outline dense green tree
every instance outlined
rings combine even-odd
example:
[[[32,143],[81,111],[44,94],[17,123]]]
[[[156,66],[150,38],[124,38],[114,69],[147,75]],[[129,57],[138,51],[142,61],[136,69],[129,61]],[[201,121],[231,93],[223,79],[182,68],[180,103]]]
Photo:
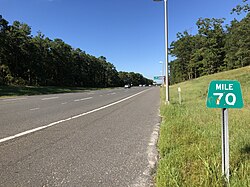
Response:
[[[13,76],[12,76],[7,63],[9,58],[9,52],[8,48],[9,40],[7,33],[9,29],[8,22],[0,16],[0,85],[10,84],[13,80]]]
[[[228,31],[226,39],[225,49],[226,53],[225,62],[228,70],[229,69],[237,68],[245,66],[250,65],[250,8],[248,4],[244,4],[246,5],[238,5],[235,9],[234,7],[233,12],[240,14],[242,11],[247,12],[247,16],[240,21],[238,21],[235,19],[232,21],[230,26],[228,26]],[[246,0],[243,2],[247,2]]]
[[[52,69],[49,65],[49,62],[51,62],[50,48],[50,44],[51,40],[49,38],[45,37],[45,35],[40,32],[38,32],[37,36],[33,37],[31,41],[32,43],[30,50],[31,56],[31,67],[30,76],[31,78],[29,82],[30,85],[48,85],[49,80],[52,73]]]
[[[31,56],[29,51],[31,43],[30,41],[31,39],[31,28],[26,24],[15,21],[6,31],[6,37],[7,41],[6,45],[6,49],[5,53],[8,55],[4,55],[7,57],[3,63],[8,66],[9,69],[11,73],[14,78],[16,84],[27,84],[29,79],[30,79],[30,71],[31,61],[30,63]]]
[[[78,48],[72,51],[73,68],[72,66],[73,81],[74,85],[75,86],[87,86],[88,81],[88,75],[87,58],[85,52],[84,52],[80,49]]]
[[[186,32],[180,33],[177,34],[177,41],[172,42],[170,50],[170,54],[175,58],[170,64],[170,80],[172,84],[204,75],[212,74],[218,72],[250,65],[250,7],[246,0],[243,0],[243,4],[235,7],[232,11],[238,14],[245,13],[246,16],[241,21],[234,19],[231,24],[224,27],[224,19],[206,18],[205,19],[201,18],[197,20],[198,33],[192,36]]]
[[[171,63],[176,63],[176,65],[172,65],[171,68],[172,72],[171,76],[177,76],[170,79],[174,82],[178,81],[173,81],[177,78],[179,83],[179,81],[183,81],[188,79],[193,78],[193,68],[190,64],[190,62],[193,52],[194,49],[195,51],[195,44],[192,36],[186,31],[183,33],[178,33],[177,36],[177,41],[171,43],[170,54],[176,57],[178,59]],[[177,75],[176,73],[175,75],[173,72],[178,71]]]
[[[225,36],[225,32],[222,25],[224,21],[224,19],[212,19],[207,18],[203,19],[199,19],[197,22],[198,30],[198,35],[200,36],[201,40],[202,47],[202,52],[200,55],[202,56],[202,60],[201,62],[202,66],[202,70],[201,75],[206,75],[215,73],[221,71],[222,68],[223,70],[223,62],[225,55],[224,48]]]
[[[215,73],[223,69],[224,49],[224,44],[225,32],[222,26],[223,19],[207,19],[209,18],[201,19],[201,18],[197,21],[198,33],[194,36],[190,35],[187,31],[177,34],[177,41],[172,42],[170,52],[171,56],[172,55],[177,59],[172,62],[170,67],[172,72],[171,73],[171,83],[173,83],[191,79],[204,75]]]
[[[123,86],[124,82],[121,79],[114,65],[107,61],[106,57],[102,56],[98,58],[94,56],[87,54],[79,48],[74,49],[69,45],[65,43],[62,39],[54,39],[53,41],[40,32],[39,31],[35,37],[31,36],[31,28],[26,24],[15,21],[11,26],[4,18],[0,17],[0,85],[17,84],[27,85],[48,86],[52,85],[57,86],[74,86],[97,87],[106,87]],[[135,80],[137,74],[133,73],[126,73],[130,81]],[[141,74],[139,77],[144,81],[147,80]],[[141,81],[136,80],[137,83]]]
[[[131,84],[129,85],[137,86],[141,84],[144,85],[144,84],[147,85],[152,85],[153,83],[153,81],[142,76],[141,74],[132,72],[124,72],[120,71],[119,73],[120,81],[121,79],[120,85],[122,86],[126,84]]]

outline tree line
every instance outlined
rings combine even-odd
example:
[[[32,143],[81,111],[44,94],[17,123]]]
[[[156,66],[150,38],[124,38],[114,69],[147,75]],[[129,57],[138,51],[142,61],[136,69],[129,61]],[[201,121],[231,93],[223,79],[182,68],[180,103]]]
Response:
[[[240,22],[235,19],[231,21],[230,25],[223,26],[225,19],[207,18],[200,18],[196,23],[198,29],[198,33],[194,35],[191,34],[186,31],[177,34],[177,40],[171,43],[169,51],[171,55],[176,58],[170,63],[170,83],[172,84],[200,77],[200,76],[207,75],[219,72],[242,67],[250,65],[250,7],[247,3],[248,0],[243,0],[243,5],[239,5],[231,11],[235,13],[239,14],[245,11],[246,15]]]
[[[36,36],[31,36],[31,27],[24,23],[20,23],[19,21],[14,21],[12,25],[0,15],[0,85],[21,85],[44,86],[70,86],[93,87],[109,87],[122,86],[125,84],[131,84],[135,85],[144,84],[151,84],[154,82],[142,76],[141,74],[132,72],[118,72],[113,64],[107,61],[104,56],[98,57],[98,58],[85,52],[78,48],[75,49],[61,39],[55,38],[57,39],[52,40],[40,32],[38,32]]]

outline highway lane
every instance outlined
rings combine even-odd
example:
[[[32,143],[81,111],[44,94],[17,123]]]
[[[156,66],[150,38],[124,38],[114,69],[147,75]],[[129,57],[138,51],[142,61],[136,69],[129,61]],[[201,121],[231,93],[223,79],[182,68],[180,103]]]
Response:
[[[118,89],[94,91],[79,93],[24,97],[20,97],[0,100],[0,115],[1,123],[0,125],[1,139],[32,129],[70,118],[72,119],[64,121],[47,128],[11,140],[0,142],[0,186],[130,186],[148,183],[148,176],[144,174],[148,167],[148,146],[153,129],[158,122],[159,94],[159,88],[133,88],[129,89]]]
[[[59,94],[47,95],[24,97],[9,98],[0,100],[0,120],[1,118],[0,127],[0,139],[18,133],[44,125],[82,113],[90,110],[96,108],[100,107],[124,97],[137,92],[143,88],[135,88],[127,90],[122,88],[117,89],[93,91],[78,93]]]

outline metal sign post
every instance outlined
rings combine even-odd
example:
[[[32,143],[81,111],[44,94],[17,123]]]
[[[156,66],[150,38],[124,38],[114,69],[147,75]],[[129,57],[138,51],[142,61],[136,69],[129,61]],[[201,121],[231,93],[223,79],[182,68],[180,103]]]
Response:
[[[224,108],[222,108],[222,172],[223,176],[225,176],[227,180],[228,183],[229,181],[229,138],[228,121],[228,109]]]
[[[221,131],[222,139],[222,175],[225,177],[227,182],[229,183],[229,140],[228,113],[228,109],[231,108],[242,108],[243,106],[243,101],[240,83],[238,81],[232,80],[213,80],[215,81],[211,81],[209,86],[207,100],[207,107],[210,108],[222,108],[222,133]]]

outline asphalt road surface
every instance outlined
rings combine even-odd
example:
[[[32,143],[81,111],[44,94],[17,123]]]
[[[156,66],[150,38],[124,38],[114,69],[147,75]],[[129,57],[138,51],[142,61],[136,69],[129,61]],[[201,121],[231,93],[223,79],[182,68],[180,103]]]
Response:
[[[59,186],[80,186],[95,187],[105,186],[109,187],[126,186],[150,186],[151,179],[150,172],[155,156],[153,149],[157,133],[157,129],[159,122],[158,111],[160,103],[159,88],[155,87],[133,87],[129,89],[120,88],[107,90],[89,91],[78,93],[60,94],[36,96],[26,96],[11,98],[4,98],[0,99],[0,187]]]

